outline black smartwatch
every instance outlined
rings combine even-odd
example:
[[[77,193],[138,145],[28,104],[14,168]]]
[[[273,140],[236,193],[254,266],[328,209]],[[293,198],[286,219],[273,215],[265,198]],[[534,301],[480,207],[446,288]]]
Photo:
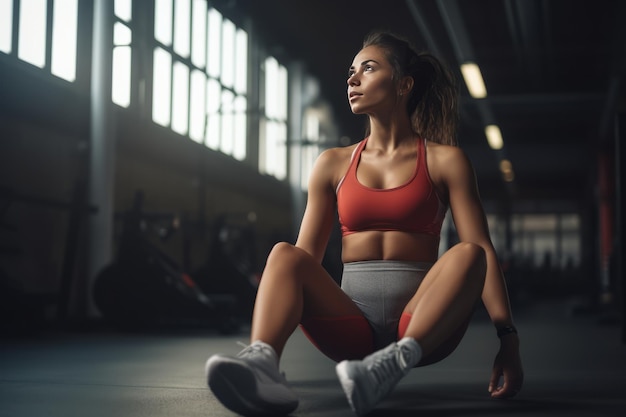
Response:
[[[518,334],[517,329],[513,326],[504,326],[497,329],[497,334],[498,338],[501,338],[509,334],[513,333]]]

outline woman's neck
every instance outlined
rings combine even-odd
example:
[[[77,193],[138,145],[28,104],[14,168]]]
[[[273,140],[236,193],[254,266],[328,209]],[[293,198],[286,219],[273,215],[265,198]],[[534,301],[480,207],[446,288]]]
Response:
[[[412,128],[408,118],[400,119],[397,118],[388,122],[383,122],[378,119],[370,117],[370,136],[369,134],[368,144],[384,149],[387,151],[393,151],[408,143],[412,144],[416,135]]]

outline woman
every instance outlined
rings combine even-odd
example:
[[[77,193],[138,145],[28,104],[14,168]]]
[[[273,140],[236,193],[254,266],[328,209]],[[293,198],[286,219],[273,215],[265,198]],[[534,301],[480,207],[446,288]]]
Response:
[[[490,237],[470,162],[454,142],[457,93],[452,77],[432,55],[416,53],[406,41],[390,33],[373,33],[367,37],[349,69],[347,96],[353,113],[369,116],[368,136],[358,144],[324,151],[317,159],[310,179],[308,201],[296,244],[277,243],[268,258],[256,299],[251,332],[252,344],[234,357],[214,355],[205,364],[209,386],[223,405],[240,414],[290,413],[299,402],[278,369],[278,361],[289,337],[299,324],[308,338],[325,354],[339,363],[335,369],[352,409],[359,415],[367,413],[414,367],[437,362],[451,353],[461,340],[477,303],[481,298],[501,340],[488,389],[494,399],[514,396],[522,386],[523,374],[519,352],[519,340],[513,322],[506,287]],[[344,270],[340,288],[320,265],[334,221],[335,208],[341,224]],[[438,247],[442,221],[449,206],[461,241],[438,259]]]

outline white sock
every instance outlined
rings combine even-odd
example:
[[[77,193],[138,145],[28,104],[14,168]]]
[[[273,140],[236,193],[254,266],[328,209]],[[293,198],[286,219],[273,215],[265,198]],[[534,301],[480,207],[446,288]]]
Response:
[[[410,337],[405,337],[400,340],[396,343],[402,348],[403,356],[405,363],[405,368],[409,369],[414,367],[421,360],[422,356],[422,351],[421,347],[418,342],[414,339]]]

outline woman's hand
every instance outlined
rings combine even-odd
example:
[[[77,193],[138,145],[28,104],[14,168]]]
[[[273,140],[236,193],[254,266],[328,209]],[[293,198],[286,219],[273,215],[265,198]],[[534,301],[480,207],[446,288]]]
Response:
[[[501,342],[500,349],[495,359],[488,390],[491,394],[491,397],[500,399],[513,397],[521,390],[523,383],[524,376],[519,351],[519,340],[517,334],[509,334],[502,337]],[[499,383],[502,378],[502,384]]]

